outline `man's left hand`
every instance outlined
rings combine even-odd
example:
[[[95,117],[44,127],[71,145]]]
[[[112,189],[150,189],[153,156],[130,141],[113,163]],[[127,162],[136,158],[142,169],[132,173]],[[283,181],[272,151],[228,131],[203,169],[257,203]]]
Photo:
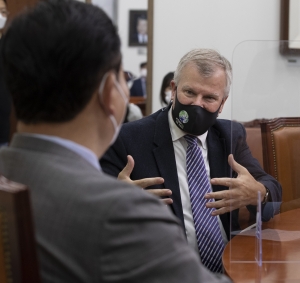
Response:
[[[263,184],[257,182],[247,169],[235,161],[231,153],[228,158],[228,162],[234,171],[238,174],[237,178],[217,178],[211,179],[211,184],[225,186],[229,187],[229,190],[224,190],[222,191],[209,193],[205,195],[205,199],[218,199],[214,202],[208,202],[205,207],[217,209],[212,212],[212,216],[220,215],[226,213],[243,206],[250,205],[257,205],[257,192],[260,191],[261,193],[261,199],[263,199],[266,193],[266,189]]]

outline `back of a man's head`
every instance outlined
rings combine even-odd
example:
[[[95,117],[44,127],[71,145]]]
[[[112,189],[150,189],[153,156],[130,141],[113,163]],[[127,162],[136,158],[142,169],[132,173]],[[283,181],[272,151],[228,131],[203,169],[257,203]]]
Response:
[[[51,123],[65,122],[71,120],[84,109],[99,85],[102,77],[109,70],[114,70],[118,73],[121,63],[120,40],[116,30],[108,16],[98,7],[72,0],[46,0],[40,2],[33,8],[24,12],[15,18],[8,28],[2,39],[1,55],[3,59],[5,76],[6,81],[14,102],[17,118],[24,123],[38,123],[42,122]]]

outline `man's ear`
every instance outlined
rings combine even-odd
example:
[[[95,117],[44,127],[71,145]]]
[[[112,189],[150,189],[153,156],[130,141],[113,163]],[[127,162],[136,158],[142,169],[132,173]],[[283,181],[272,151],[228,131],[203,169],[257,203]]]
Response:
[[[175,98],[176,88],[176,84],[174,80],[172,80],[170,84],[171,86],[172,95],[171,96],[171,100],[173,100],[174,102]]]
[[[114,86],[114,82],[116,79],[115,72],[111,71],[105,74],[106,78],[104,77],[102,78],[102,82],[103,86],[100,85],[98,89],[98,101],[100,105],[100,106],[107,115],[110,115],[114,113],[115,109],[114,98],[113,94]]]

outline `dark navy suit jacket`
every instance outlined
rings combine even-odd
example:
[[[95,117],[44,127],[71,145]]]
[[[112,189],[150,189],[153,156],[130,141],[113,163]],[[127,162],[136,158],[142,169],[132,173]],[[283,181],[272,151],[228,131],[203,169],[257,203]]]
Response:
[[[138,96],[142,96],[142,97],[146,95],[145,90],[146,92],[146,83],[142,81],[142,79],[140,78],[135,80],[134,79],[132,87],[130,89],[130,96],[133,97]],[[144,83],[144,87],[143,85]]]
[[[100,161],[103,171],[114,176],[118,176],[119,172],[124,168],[127,162],[127,155],[132,155],[135,162],[135,166],[131,175],[132,180],[155,177],[164,177],[164,184],[151,187],[152,188],[167,188],[172,190],[172,195],[173,203],[171,207],[176,216],[181,220],[184,227],[184,222],[174,150],[168,120],[168,112],[169,106],[151,115],[140,120],[124,124],[117,140],[106,153]],[[253,158],[246,142],[246,135],[244,127],[241,124],[227,120],[217,119],[216,123],[208,130],[207,140],[209,161],[211,178],[224,177],[236,177],[237,173],[233,172],[228,164],[228,154],[233,153],[235,160],[240,164],[248,169],[255,179],[265,185],[270,191],[273,202],[281,202],[281,186],[274,178],[264,172],[257,160]],[[230,238],[230,223],[233,230],[239,230],[238,217],[238,210],[232,211],[232,219],[230,219],[230,213],[223,214],[220,217],[229,240]],[[268,209],[262,207],[265,211],[263,220],[268,221],[273,215],[278,207],[271,204],[273,203],[268,203]],[[217,186],[213,186],[213,191],[227,190],[229,187]],[[256,214],[256,206],[248,206],[249,211]]]
[[[11,103],[11,99],[8,91],[5,84],[4,80],[4,76],[2,68],[2,62],[0,59],[0,144],[8,143],[9,141],[10,123]],[[1,40],[0,43],[1,45]]]

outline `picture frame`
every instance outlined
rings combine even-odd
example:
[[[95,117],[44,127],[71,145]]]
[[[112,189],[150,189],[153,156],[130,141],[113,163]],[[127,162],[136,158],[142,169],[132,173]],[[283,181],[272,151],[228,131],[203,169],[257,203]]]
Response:
[[[148,23],[147,10],[130,10],[129,13],[129,32],[128,45],[131,46],[147,46],[148,42]]]
[[[281,9],[280,32],[280,52],[282,55],[295,56],[300,56],[300,26],[299,22],[300,16],[300,4],[299,0],[281,0]]]

